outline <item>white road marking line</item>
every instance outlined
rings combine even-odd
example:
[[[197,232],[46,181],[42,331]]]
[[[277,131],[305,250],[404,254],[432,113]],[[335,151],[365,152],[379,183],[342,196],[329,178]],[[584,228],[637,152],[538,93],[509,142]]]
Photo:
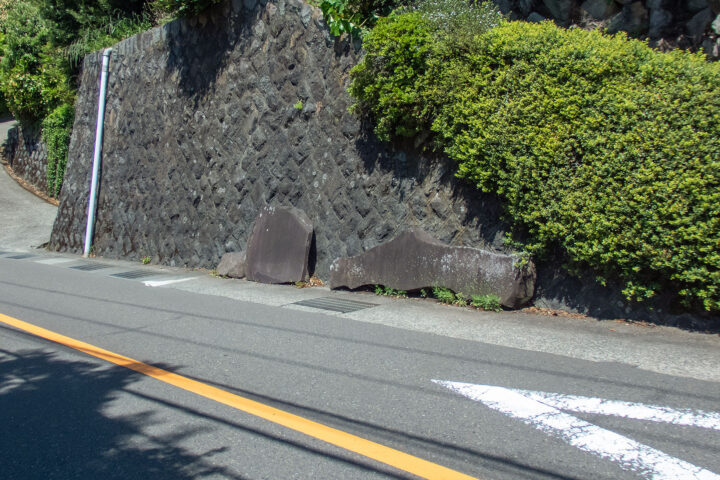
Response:
[[[524,395],[522,390],[513,390],[502,387],[436,380],[432,381],[471,399],[480,402],[493,409],[517,419],[542,431],[557,437],[582,450],[619,463],[623,469],[632,471],[645,478],[656,480],[720,480],[720,475],[671,456],[611,431],[604,429],[561,411],[555,407]]]
[[[53,265],[70,262],[77,261],[77,259],[59,258],[47,258],[49,259],[35,260],[35,263],[45,264],[49,265]]]
[[[158,287],[178,283],[196,279],[196,277],[189,277],[185,278],[168,280],[146,281],[142,282],[147,286],[152,287]]]
[[[583,413],[618,416],[619,417],[681,425],[720,430],[720,413],[699,410],[681,409],[674,409],[667,407],[620,401],[608,400],[594,397],[574,396],[546,392],[512,389],[526,397],[562,410]]]

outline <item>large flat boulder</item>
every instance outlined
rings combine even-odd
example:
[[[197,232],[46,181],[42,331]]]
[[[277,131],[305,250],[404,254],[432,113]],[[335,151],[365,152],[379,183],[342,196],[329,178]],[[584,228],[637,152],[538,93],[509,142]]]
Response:
[[[517,267],[518,257],[496,253],[476,248],[447,246],[420,229],[410,229],[403,232],[393,240],[369,250],[359,256],[338,258],[331,267],[330,288],[348,287],[352,289],[367,285],[382,285],[397,289],[414,290],[436,286],[442,286],[467,295],[497,295],[504,306],[511,308],[519,308],[533,297],[536,275],[534,266],[531,261],[521,267]]]
[[[290,283],[308,280],[308,261],[312,238],[313,227],[311,222],[303,210],[292,207],[264,207],[257,216],[246,250],[245,275],[248,280],[264,283]]]

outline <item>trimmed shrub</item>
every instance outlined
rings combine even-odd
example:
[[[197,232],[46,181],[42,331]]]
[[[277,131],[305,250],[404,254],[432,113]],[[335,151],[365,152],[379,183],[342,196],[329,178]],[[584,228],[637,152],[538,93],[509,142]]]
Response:
[[[679,296],[686,306],[720,311],[720,64],[707,62],[703,57],[681,51],[661,53],[623,35],[608,36],[596,31],[560,29],[551,23],[506,22],[458,42],[439,34],[426,14],[411,12],[382,18],[366,40],[367,56],[353,71],[350,92],[357,100],[355,109],[376,119],[376,131],[380,137],[415,136],[427,128],[434,133],[434,145],[457,163],[457,175],[502,198],[517,239],[523,239],[525,250],[539,255],[559,245],[578,268],[591,268],[602,283],[607,279],[622,280],[628,299],[643,300],[663,290]]]
[[[430,26],[418,12],[392,16],[379,21],[377,25],[365,39],[364,46],[366,53],[363,59],[351,72],[353,80],[348,90],[357,102],[352,106],[353,111],[371,116],[376,120],[375,131],[381,139],[388,140],[394,136],[413,137],[428,129],[432,116],[433,100],[428,94],[433,86],[426,83],[430,79],[427,75],[428,61],[436,44]]]

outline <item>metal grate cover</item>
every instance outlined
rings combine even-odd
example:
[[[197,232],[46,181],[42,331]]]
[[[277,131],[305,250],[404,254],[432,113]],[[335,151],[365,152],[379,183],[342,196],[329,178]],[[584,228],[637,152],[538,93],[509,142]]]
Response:
[[[24,259],[36,257],[36,255],[30,254],[21,254],[19,255],[15,255],[7,257],[5,258],[14,259]]]
[[[344,313],[348,313],[377,306],[377,304],[362,302],[331,297],[323,297],[296,302],[292,305],[296,305]]]
[[[157,273],[149,271],[143,270],[133,270],[131,271],[123,272],[110,275],[110,276],[127,279],[137,279],[152,276],[158,275]]]
[[[108,265],[93,263],[89,263],[91,264],[85,264],[73,266],[69,267],[69,268],[82,271],[93,271],[107,268],[111,267]]]

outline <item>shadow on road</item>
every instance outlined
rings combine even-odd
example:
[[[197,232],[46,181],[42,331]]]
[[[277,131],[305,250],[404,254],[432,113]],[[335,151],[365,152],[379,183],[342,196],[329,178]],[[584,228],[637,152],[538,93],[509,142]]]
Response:
[[[15,353],[0,349],[0,466],[2,480],[87,478],[120,479],[136,478],[163,479],[193,479],[209,477],[239,480],[243,478],[221,466],[214,465],[212,455],[226,451],[227,447],[200,453],[186,451],[177,444],[196,433],[199,428],[175,426],[171,435],[148,437],[143,429],[155,421],[153,411],[144,411],[131,415],[110,417],[104,411],[119,394],[129,395],[193,417],[253,434],[275,443],[290,445],[313,455],[381,474],[389,478],[408,478],[397,474],[392,469],[366,459],[357,459],[343,453],[335,453],[226,419],[199,411],[169,400],[126,388],[143,377],[125,368],[101,366],[83,361],[68,361],[44,350],[26,350]],[[162,368],[174,369],[164,365],[158,365]]]
[[[126,369],[101,367],[85,361],[68,361],[44,350],[26,350],[16,353],[0,350],[0,448],[0,461],[3,479],[95,478],[112,479],[144,478],[161,479],[186,479],[217,475],[224,478],[239,478],[223,468],[213,466],[209,460],[214,452],[200,454],[187,452],[176,444],[190,433],[181,426],[169,436],[147,437],[142,428],[152,421],[153,411],[110,418],[103,411],[123,388],[139,380],[140,376]]]

